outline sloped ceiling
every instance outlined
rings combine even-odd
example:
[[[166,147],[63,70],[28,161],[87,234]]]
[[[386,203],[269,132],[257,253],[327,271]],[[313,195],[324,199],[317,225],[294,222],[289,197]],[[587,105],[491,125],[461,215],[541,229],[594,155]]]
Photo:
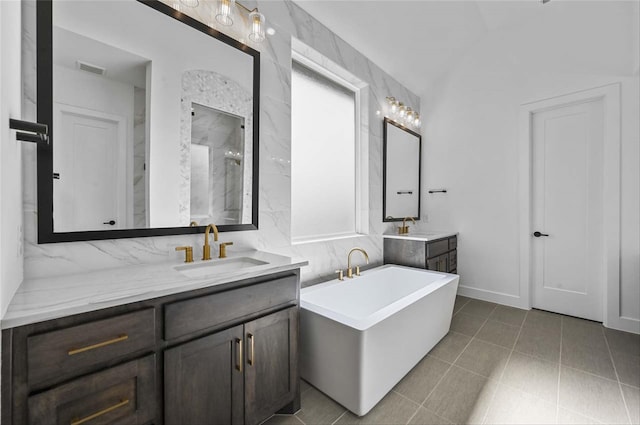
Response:
[[[421,94],[456,65],[474,46],[501,33],[506,37],[525,31],[521,55],[527,56],[526,49],[532,49],[530,57],[544,61],[543,67],[553,67],[554,59],[562,58],[562,72],[631,73],[637,68],[637,53],[632,53],[638,43],[634,39],[638,24],[636,1],[591,0],[587,1],[553,0],[543,5],[540,0],[505,0],[501,1],[475,0],[460,1],[454,0],[293,0],[301,7],[417,94]],[[618,53],[628,46],[628,54],[623,57]],[[540,43],[534,41],[539,37]]]

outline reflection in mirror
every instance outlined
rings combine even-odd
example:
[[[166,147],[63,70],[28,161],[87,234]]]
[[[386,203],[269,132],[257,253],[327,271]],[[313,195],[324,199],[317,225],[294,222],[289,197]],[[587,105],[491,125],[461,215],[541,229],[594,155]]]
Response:
[[[383,221],[401,221],[406,217],[411,217],[417,220],[420,218],[420,186],[421,164],[421,135],[412,131],[386,117],[384,121],[383,140],[384,147],[383,166]]]
[[[259,53],[158,1],[38,1],[38,118],[50,126],[51,146],[38,149],[39,242],[48,242],[189,233],[199,231],[188,226],[194,221],[202,225],[217,223],[222,231],[257,228],[257,193],[252,192],[257,178],[257,121],[259,77]]]

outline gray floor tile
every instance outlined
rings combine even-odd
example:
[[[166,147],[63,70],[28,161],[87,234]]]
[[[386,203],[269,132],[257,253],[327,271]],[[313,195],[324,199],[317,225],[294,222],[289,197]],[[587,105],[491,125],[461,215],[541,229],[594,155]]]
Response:
[[[589,372],[613,380],[617,379],[613,366],[609,350],[587,345],[582,345],[563,338],[562,345],[562,350],[561,363],[567,366]]]
[[[629,355],[622,352],[614,351],[611,352],[616,369],[620,382],[631,386],[640,387],[640,356]]]
[[[318,390],[310,386],[308,390],[302,393],[301,398],[301,410],[295,415],[306,424],[332,424],[338,417],[344,413],[346,409]]]
[[[442,418],[422,407],[420,407],[414,416],[409,423],[411,425],[430,425],[451,424],[451,422],[446,420],[447,419]]]
[[[390,392],[365,416],[359,417],[350,412],[348,412],[335,423],[340,424],[405,424],[418,409],[419,405],[414,403],[398,394],[394,392]]]
[[[616,424],[628,423],[627,414],[618,383],[580,371],[561,366],[560,375],[560,389],[559,400],[560,406],[576,412],[580,412],[605,423]]]
[[[600,350],[607,350],[604,334],[604,328],[602,324],[582,319],[564,316],[562,318],[562,333],[563,343],[578,344],[576,345],[588,346]]]
[[[431,356],[426,356],[395,386],[394,390],[404,396],[420,404],[426,399],[429,394],[435,387],[438,382],[446,372],[450,366],[450,364]]]
[[[262,425],[304,425],[301,421],[293,415],[275,415],[263,422],[262,421]]]
[[[475,334],[485,322],[485,319],[480,317],[466,314],[463,313],[464,307],[459,313],[453,316],[450,329],[453,331],[464,334],[470,336],[474,336]]]
[[[591,418],[590,418],[579,413],[568,410],[564,408],[560,408],[558,411],[558,416],[557,423],[560,425],[578,425],[599,424],[603,423]]]
[[[470,301],[470,298],[469,298],[457,295],[455,300],[453,314],[456,314],[464,305]]]
[[[525,310],[507,306],[498,305],[489,318],[493,320],[499,321],[510,325],[520,327],[524,321],[527,311]]]
[[[519,327],[515,327],[504,323],[492,320],[488,320],[476,335],[475,338],[511,349],[514,345],[518,336],[520,329]]]
[[[536,356],[550,361],[559,362],[560,356],[560,332],[548,331],[543,328],[535,327],[523,327],[518,340],[515,346],[515,350],[522,353]]]
[[[462,313],[468,314],[476,316],[483,318],[488,318],[498,304],[474,299],[472,299],[467,303],[465,304],[460,311]]]
[[[471,339],[471,337],[455,332],[449,332],[428,354],[450,363],[453,363],[462,352]]]
[[[461,367],[472,371],[491,379],[499,379],[506,364],[510,353],[508,349],[481,341],[474,338],[469,345],[458,359],[455,364]]]
[[[638,425],[640,422],[640,389],[632,387],[626,385],[622,385],[622,391],[631,419],[631,424]]]
[[[460,368],[454,365],[439,384],[423,405],[427,409],[446,419],[458,424],[469,423],[481,423],[489,404],[496,386],[486,378]]]
[[[559,364],[547,361],[515,352],[513,352],[505,369],[501,382],[506,385],[516,388],[552,403],[557,402],[559,370]]]
[[[612,329],[605,328],[604,331],[606,338],[612,351],[616,351],[625,353],[629,355],[633,355],[640,356],[640,335]]]
[[[544,330],[548,332],[560,332],[561,326],[561,316],[557,314],[539,310],[533,309],[527,313],[523,326],[527,328],[535,328],[539,330]]]
[[[490,424],[555,424],[556,418],[556,404],[547,402],[532,395],[503,385],[499,385],[486,417],[485,423]]]

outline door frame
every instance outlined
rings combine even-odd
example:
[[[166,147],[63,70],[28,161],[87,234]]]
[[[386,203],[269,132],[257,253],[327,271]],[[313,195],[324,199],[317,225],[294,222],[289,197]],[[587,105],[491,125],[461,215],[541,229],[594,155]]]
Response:
[[[621,185],[620,162],[621,126],[620,121],[620,82],[603,86],[571,93],[520,105],[519,122],[520,133],[518,145],[519,240],[520,254],[520,265],[519,288],[522,307],[531,309],[532,305],[533,280],[532,275],[532,233],[533,159],[532,116],[536,113],[567,106],[599,100],[603,102],[604,143],[603,150],[603,192],[604,269],[606,281],[603,290],[603,324],[608,327],[633,331],[633,325],[620,316],[620,195]]]

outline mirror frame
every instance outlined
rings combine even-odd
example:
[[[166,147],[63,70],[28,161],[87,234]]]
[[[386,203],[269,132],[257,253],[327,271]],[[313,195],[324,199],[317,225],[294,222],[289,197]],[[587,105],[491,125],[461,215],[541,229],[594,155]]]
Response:
[[[394,121],[387,117],[385,117],[383,123],[383,202],[383,206],[382,210],[383,214],[383,222],[396,222],[403,221],[404,217],[399,217],[387,218],[386,210],[387,210],[386,190],[387,180],[387,150],[388,144],[387,140],[388,136],[388,125],[392,125],[418,138],[419,149],[418,166],[418,212],[417,216],[411,217],[415,220],[420,220],[421,210],[421,186],[422,174],[421,170],[422,160],[422,139],[421,135]]]
[[[38,217],[37,234],[39,244],[49,243],[160,236],[203,233],[207,225],[192,227],[142,228],[67,232],[54,232],[53,213],[53,149],[55,138],[53,123],[53,38],[52,5],[54,0],[38,0],[36,5],[37,51],[37,118],[39,123],[48,125],[50,144],[37,144],[37,201]],[[136,0],[150,7],[150,13],[160,12],[213,38],[253,57],[253,101],[252,212],[252,222],[247,224],[218,225],[219,232],[258,230],[259,174],[259,124],[260,102],[260,52],[157,0]]]

